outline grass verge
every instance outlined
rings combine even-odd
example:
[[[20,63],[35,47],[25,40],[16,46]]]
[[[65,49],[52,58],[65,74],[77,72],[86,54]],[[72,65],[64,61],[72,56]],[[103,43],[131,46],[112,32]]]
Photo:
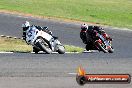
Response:
[[[84,50],[84,48],[82,48],[70,45],[65,45],[65,48],[67,52],[83,52]]]
[[[29,14],[40,16],[55,17],[55,18],[77,20],[89,22],[93,22],[98,24],[102,24],[114,26],[123,27],[132,28],[132,0],[0,0],[0,10],[4,10],[15,11],[24,13]]]
[[[27,45],[24,40],[18,39],[9,38],[3,37],[5,38],[1,37],[3,38],[0,37],[0,51],[11,52],[26,52],[24,53],[28,52],[26,53],[31,52],[32,52],[32,46],[31,45]],[[69,45],[65,45],[66,51],[67,52],[81,52],[85,49],[82,48]]]
[[[6,38],[1,37],[3,38],[0,37],[0,51],[11,52],[31,52],[32,50],[32,46],[26,44],[24,40],[18,39],[8,38],[4,37]]]

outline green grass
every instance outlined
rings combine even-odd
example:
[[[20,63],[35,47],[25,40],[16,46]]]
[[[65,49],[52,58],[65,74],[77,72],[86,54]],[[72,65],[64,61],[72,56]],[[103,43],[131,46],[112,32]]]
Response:
[[[31,52],[32,50],[32,46],[26,44],[24,40],[17,39],[7,38],[0,38],[0,51],[13,52]]]
[[[31,45],[27,45],[24,40],[18,39],[9,38],[3,37],[5,38],[1,37],[3,38],[0,37],[0,51],[13,52],[32,52],[32,46]],[[78,47],[69,45],[65,45],[66,52],[81,52],[85,49]]]
[[[65,45],[65,48],[67,52],[83,52],[84,50],[84,48],[82,48],[70,45]]]
[[[132,28],[132,0],[0,0],[0,9],[3,10],[3,9],[8,10],[21,12],[26,13],[30,13],[34,15],[44,16],[61,18],[63,19],[67,19],[78,20],[86,22],[93,22],[98,24],[102,24],[114,26],[123,27]]]

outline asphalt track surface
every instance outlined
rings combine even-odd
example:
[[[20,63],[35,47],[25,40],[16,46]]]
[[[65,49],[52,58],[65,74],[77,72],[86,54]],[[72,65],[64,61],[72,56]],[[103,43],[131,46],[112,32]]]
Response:
[[[79,87],[88,88],[131,88],[132,84],[87,84],[83,86],[79,86],[76,82],[76,77],[75,73],[77,72],[77,68],[81,65],[86,71],[88,73],[96,73],[94,74],[100,73],[98,74],[105,73],[103,74],[111,73],[118,74],[123,73],[127,73],[131,75],[132,75],[132,51],[131,53],[132,47],[132,31],[120,30],[116,30],[112,28],[108,27],[104,28],[108,34],[110,34],[113,39],[113,47],[115,48],[115,52],[112,54],[105,54],[102,52],[87,53],[71,54],[63,54],[65,55],[53,54],[50,55],[44,54],[20,53],[1,53],[0,56],[0,88],[81,88]],[[0,35],[5,35],[17,37],[21,37],[22,33],[21,24],[25,21],[27,20],[31,22],[31,24],[41,25],[42,26],[47,26],[53,31],[54,35],[58,36],[60,41],[65,44],[73,45],[77,46],[84,47],[84,46],[79,37],[80,28],[80,24],[79,23],[75,23],[58,21],[47,19],[41,20],[43,19],[38,19],[29,17],[25,17],[16,15],[5,14],[1,13],[0,16]]]

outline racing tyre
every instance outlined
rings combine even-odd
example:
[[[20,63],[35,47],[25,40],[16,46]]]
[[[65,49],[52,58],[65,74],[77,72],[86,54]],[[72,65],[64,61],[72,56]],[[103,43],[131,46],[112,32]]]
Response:
[[[37,48],[33,47],[33,52],[35,52],[37,54],[39,51]]]
[[[65,52],[65,47],[62,45],[57,45],[58,49],[57,52],[60,54],[64,54]]]
[[[85,47],[87,51],[91,50],[89,49],[89,45],[85,45],[87,46]]]
[[[99,48],[99,49],[105,53],[107,53],[108,52],[103,45],[102,45],[98,42],[96,42],[96,44]]]
[[[85,48],[86,48],[87,51],[94,49],[92,45],[93,44],[87,44]]]
[[[47,42],[45,42],[41,37],[36,44],[37,44],[40,49],[48,54],[51,54],[52,53],[52,49],[51,51],[50,47]]]
[[[113,47],[112,46],[110,50],[108,50],[109,53],[113,53],[114,51]]]

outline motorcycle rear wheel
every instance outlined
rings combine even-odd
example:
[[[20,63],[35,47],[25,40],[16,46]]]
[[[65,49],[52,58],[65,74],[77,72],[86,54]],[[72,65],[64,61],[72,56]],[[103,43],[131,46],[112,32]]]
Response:
[[[37,54],[39,51],[37,48],[33,47],[33,52],[35,52]]]
[[[47,43],[48,42],[46,42],[41,38],[38,39],[40,40],[36,43],[40,49],[48,54],[51,54],[52,52],[52,51]]]

